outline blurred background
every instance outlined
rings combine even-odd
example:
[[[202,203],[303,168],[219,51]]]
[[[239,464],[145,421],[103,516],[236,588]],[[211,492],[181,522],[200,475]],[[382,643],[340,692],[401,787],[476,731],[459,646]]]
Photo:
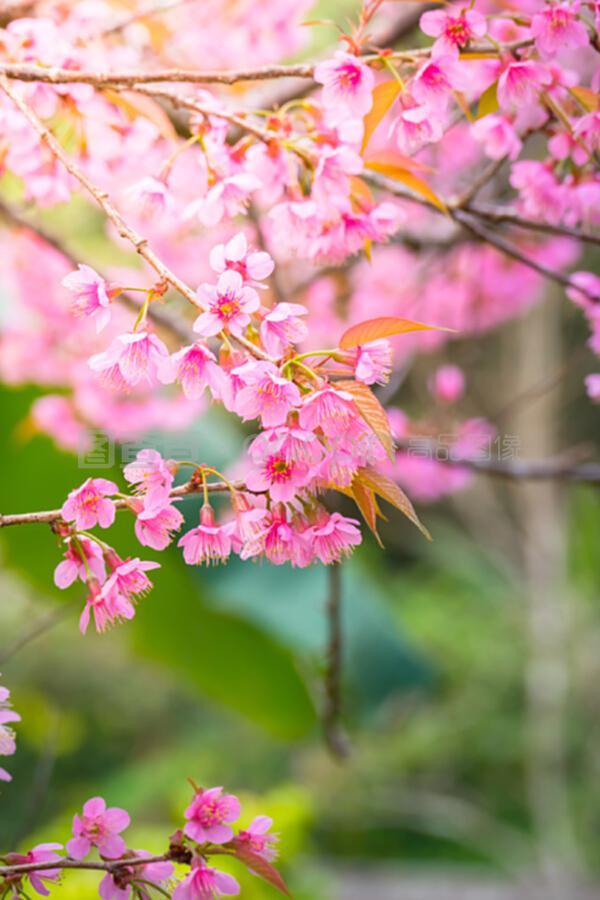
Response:
[[[143,555],[162,563],[151,595],[141,603],[135,621],[102,636],[77,632],[83,593],[53,589],[52,572],[60,557],[56,540],[43,525],[0,531],[0,670],[20,715],[17,754],[9,761],[14,780],[2,793],[0,848],[68,838],[72,813],[97,793],[131,812],[130,845],[160,852],[166,835],[180,826],[190,791],[187,776],[206,786],[220,784],[241,795],[248,822],[257,813],[271,814],[281,838],[282,870],[297,900],[509,900],[600,897],[600,699],[600,569],[597,556],[600,513],[597,487],[557,481],[529,481],[461,471],[460,488],[434,490],[431,504],[413,492],[419,514],[434,536],[430,545],[394,510],[382,528],[383,552],[368,535],[353,559],[341,566],[343,727],[351,750],[345,760],[333,759],[323,739],[324,673],[328,637],[325,610],[330,584],[322,567],[301,571],[236,560],[223,569],[191,570],[175,549]],[[466,372],[467,388],[456,409],[461,419],[488,419],[496,424],[495,459],[542,459],[563,453],[593,457],[599,421],[581,386],[592,356],[583,348],[588,332],[578,310],[549,288],[519,316],[485,333],[412,358],[385,398],[415,421],[437,404],[426,385],[441,365],[453,362]],[[120,464],[132,456],[132,446],[111,445],[112,457],[82,473],[80,461],[31,428],[29,410],[39,390],[13,386],[0,391],[4,470],[0,490],[0,510],[7,513],[57,507],[70,489],[92,473],[120,480]],[[147,434],[134,447],[155,446],[167,456],[193,456],[221,469],[234,461],[246,433],[224,412],[213,408],[185,433]],[[98,219],[78,209],[61,212],[91,260],[103,258]],[[75,873],[52,895],[78,900],[96,897],[97,876]],[[121,555],[136,548],[131,521],[121,516],[111,534]],[[237,869],[244,897],[268,900],[275,890]],[[182,507],[190,524],[198,514],[198,500],[189,497]],[[415,485],[449,471],[441,461]],[[332,3],[323,3],[315,16],[332,14]],[[375,250],[374,264],[389,251]],[[440,406],[438,431],[446,414]]]

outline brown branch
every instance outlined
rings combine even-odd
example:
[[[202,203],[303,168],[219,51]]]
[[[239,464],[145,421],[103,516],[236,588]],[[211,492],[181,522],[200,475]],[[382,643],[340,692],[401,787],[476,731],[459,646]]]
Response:
[[[328,748],[333,756],[339,759],[347,758],[350,751],[347,737],[340,724],[340,719],[342,712],[342,692],[341,681],[343,644],[341,618],[342,599],[341,568],[339,562],[326,567],[328,590],[326,609],[328,627],[328,639],[326,665],[324,684],[325,692],[325,701],[322,719],[324,736]]]
[[[532,230],[561,236],[565,236],[591,244],[600,245],[600,236],[590,234],[568,226],[551,224],[526,218],[512,211],[486,205],[480,205],[474,206],[468,203],[464,207],[465,211],[479,218],[485,219],[494,224],[510,224],[526,230]]]
[[[48,149],[81,186],[89,193],[114,225],[120,237],[132,244],[136,251],[156,272],[162,281],[169,284],[181,294],[196,308],[205,309],[194,290],[183,281],[170,269],[162,261],[150,247],[147,240],[125,221],[113,204],[108,194],[97,187],[68,155],[53,134],[43,123],[32,109],[12,87],[6,77],[0,73],[0,86],[29,122]],[[236,337],[235,340],[257,357],[270,360],[270,356],[244,337]]]
[[[118,873],[121,869],[133,866],[144,866],[148,864],[169,861],[175,858],[173,852],[169,851],[161,855],[142,857],[131,857],[114,860],[92,861],[83,861],[68,859],[45,862],[19,863],[14,865],[0,866],[0,878],[46,870],[74,869],[103,871],[113,874]]]
[[[18,525],[37,524],[52,524],[63,520],[60,508],[53,510],[16,514],[0,515],[0,528]],[[201,493],[203,489],[202,485],[197,479],[193,478],[183,484],[173,489],[168,496],[172,499],[183,497],[190,494]],[[223,493],[230,489],[230,484],[223,482],[214,482],[206,484],[208,493]],[[129,499],[118,499],[114,502],[117,509],[125,509],[130,508],[130,503]],[[243,482],[233,482],[231,486],[236,490],[242,490],[246,487]]]
[[[451,447],[431,442],[427,442],[416,436],[412,440],[408,438],[397,443],[398,448],[406,451],[415,459],[421,458],[435,461],[445,465],[467,468],[479,473],[515,480],[537,481],[542,480],[558,480],[594,484],[600,484],[600,463],[585,463],[575,464],[566,457],[541,460],[523,460],[479,459],[454,455]]]

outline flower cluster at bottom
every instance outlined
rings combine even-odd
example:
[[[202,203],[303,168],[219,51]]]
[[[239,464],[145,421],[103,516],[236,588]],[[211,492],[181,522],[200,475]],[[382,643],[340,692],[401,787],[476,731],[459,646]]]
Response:
[[[122,835],[131,822],[126,810],[108,806],[102,797],[94,797],[85,803],[81,813],[73,817],[73,836],[66,844],[67,857],[60,856],[62,845],[58,843],[42,843],[23,853],[11,852],[0,858],[5,863],[0,868],[0,900],[26,898],[30,889],[41,895],[48,895],[50,886],[57,883],[67,869],[96,868],[104,873],[99,885],[100,900],[150,900],[155,896],[166,896],[178,900],[213,900],[217,897],[239,895],[240,886],[234,877],[209,865],[208,860],[213,854],[237,858],[248,869],[286,894],[287,889],[280,875],[271,864],[276,855],[277,836],[269,831],[273,822],[268,816],[258,816],[244,829],[234,831],[232,825],[240,817],[241,807],[237,796],[224,793],[221,787],[206,789],[195,787],[194,797],[185,812],[186,825],[171,836],[168,852],[154,857],[145,850],[129,850]],[[189,872],[177,882],[174,863],[189,866]],[[88,858],[94,848],[101,861],[91,863]]]

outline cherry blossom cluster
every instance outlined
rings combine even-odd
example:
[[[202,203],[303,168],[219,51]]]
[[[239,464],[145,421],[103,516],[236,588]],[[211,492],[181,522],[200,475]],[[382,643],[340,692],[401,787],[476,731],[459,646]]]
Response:
[[[10,756],[14,754],[16,750],[16,746],[15,737],[11,725],[21,720],[20,717],[12,708],[10,702],[10,691],[6,688],[0,685],[0,756]],[[0,767],[0,781],[11,781],[11,776],[4,768]]]
[[[129,849],[122,834],[130,825],[130,816],[124,809],[108,806],[102,797],[93,797],[85,803],[81,812],[73,817],[73,837],[66,844],[67,857],[61,855],[62,844],[54,842],[39,844],[26,852],[10,852],[0,858],[0,898],[27,897],[30,888],[37,894],[46,896],[51,886],[59,882],[67,869],[77,869],[79,864],[105,873],[99,883],[98,892],[101,900],[149,900],[158,895],[180,900],[214,900],[219,897],[239,895],[241,887],[233,876],[209,865],[208,860],[213,855],[229,856],[240,861],[252,872],[268,881],[284,893],[288,893],[284,883],[272,862],[277,856],[278,835],[271,832],[272,818],[262,815],[255,817],[246,827],[235,830],[232,826],[241,816],[241,804],[235,795],[224,793],[221,787],[204,789],[194,786],[194,795],[185,813],[186,825],[171,836],[168,852],[155,857],[146,850]],[[174,864],[186,867],[189,871],[181,878]],[[94,850],[100,860],[95,864],[90,861],[90,855]]]

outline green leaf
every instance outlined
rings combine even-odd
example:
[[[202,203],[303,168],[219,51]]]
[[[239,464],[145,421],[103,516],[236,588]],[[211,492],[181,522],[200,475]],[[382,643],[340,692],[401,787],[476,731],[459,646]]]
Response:
[[[498,82],[494,81],[480,96],[477,110],[476,119],[480,119],[497,111],[499,107],[497,94]]]

